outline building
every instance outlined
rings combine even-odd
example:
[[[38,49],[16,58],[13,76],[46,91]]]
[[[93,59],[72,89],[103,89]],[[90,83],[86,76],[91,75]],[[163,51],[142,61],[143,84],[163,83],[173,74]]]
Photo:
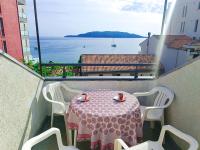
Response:
[[[164,36],[158,35],[152,35],[149,40],[149,45],[147,49],[148,38],[140,44],[141,50],[140,54],[147,54],[155,55],[159,57],[159,53],[161,53],[160,59],[160,63],[164,66],[165,70],[165,72],[169,72],[171,70],[184,64],[189,60],[193,58],[192,57],[189,52],[188,52],[184,50],[183,49],[184,46],[192,43],[193,39],[188,36],[184,35],[162,35]],[[164,38],[164,44],[162,48],[161,48],[159,44],[161,43]],[[159,50],[162,49],[162,53],[158,51],[161,51]]]
[[[32,56],[30,52],[30,44],[29,39],[28,24],[26,12],[26,1],[24,0],[18,0],[18,9],[19,19],[21,34],[22,46],[23,50],[24,60],[27,61],[32,60]]]
[[[21,61],[23,60],[23,56],[22,47],[20,30],[18,12],[18,5],[16,0],[1,0],[0,3],[0,49],[7,53],[18,60]]]
[[[27,61],[32,59],[30,52],[29,38],[28,31],[27,22],[27,18],[25,14],[25,0],[17,0],[19,1],[13,0],[1,0],[0,3],[0,33],[1,31],[0,40],[0,49],[7,53],[13,57],[20,61],[24,61],[23,60]]]
[[[115,66],[82,66],[81,69],[81,75],[86,76],[155,76],[155,72],[151,69],[153,69],[151,65],[151,67],[143,66],[137,66],[139,67],[133,66],[120,66],[116,64],[149,64],[150,64],[155,62],[155,58],[154,55],[150,55],[130,54],[82,54],[80,58],[80,62],[84,64],[115,64],[117,65]]]
[[[199,16],[200,10],[200,0],[177,0],[175,6],[173,14],[170,20],[170,22],[168,28],[168,33],[166,34],[175,35],[186,35],[191,37],[196,40],[197,38],[199,41],[200,37],[200,14]]]

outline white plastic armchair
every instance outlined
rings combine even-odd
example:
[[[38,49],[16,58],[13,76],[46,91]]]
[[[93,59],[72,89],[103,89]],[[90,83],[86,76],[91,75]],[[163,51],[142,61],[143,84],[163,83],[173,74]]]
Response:
[[[43,88],[43,95],[45,99],[46,100],[52,104],[51,122],[51,127],[53,126],[53,122],[54,114],[64,115],[64,113],[68,110],[69,104],[73,97],[82,92],[78,90],[71,89],[64,85],[59,82],[57,82],[49,84]],[[64,96],[65,95],[67,96]]]
[[[139,93],[135,93],[133,94],[137,97],[144,96],[148,96],[152,95],[157,94],[155,99],[154,102],[153,106],[142,106],[140,107],[142,115],[142,119],[145,121],[161,121],[161,124],[163,127],[164,123],[164,109],[168,107],[169,107],[172,102],[174,98],[174,92],[173,92],[169,89],[167,87],[163,87],[159,86],[154,88],[148,92]]]
[[[78,95],[78,94],[82,93],[82,91],[71,89],[63,84],[60,83],[60,82],[57,82],[49,84],[43,88],[43,95],[45,99],[46,100],[52,104],[51,119],[51,127],[53,126],[54,114],[63,115],[68,109],[70,102],[74,96]],[[68,128],[66,132],[67,134],[68,145],[72,145],[72,131],[69,129]],[[76,138],[77,132],[75,129],[74,138],[74,146],[76,146]]]
[[[55,134],[56,136],[58,148],[60,150],[80,150],[72,146],[64,146],[62,142],[61,134],[59,129],[55,128],[52,128],[44,132],[39,135],[34,137],[27,141],[25,143],[22,147],[22,150],[31,150],[32,147],[37,144],[43,141],[49,137]]]
[[[172,133],[179,138],[183,140],[189,144],[189,146],[188,150],[198,150],[199,145],[197,141],[191,136],[186,134],[170,125],[165,125],[164,127],[163,125],[158,141],[148,141],[137,145],[132,147],[128,147],[124,141],[120,139],[116,139],[115,141],[114,150],[122,150],[122,146],[124,149],[125,150],[153,150],[164,150],[163,146],[162,146],[164,138],[165,132],[168,131]]]

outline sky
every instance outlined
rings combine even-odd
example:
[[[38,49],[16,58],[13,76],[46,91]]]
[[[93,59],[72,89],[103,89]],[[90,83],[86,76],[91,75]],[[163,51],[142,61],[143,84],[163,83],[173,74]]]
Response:
[[[162,15],[163,10],[164,0],[37,0],[37,5],[39,26],[40,36],[51,36],[62,37],[65,35],[71,35],[83,33],[91,31],[120,31],[138,34],[146,36],[149,31],[153,34],[159,34],[161,29]],[[29,24],[29,31],[31,36],[35,36],[35,27],[33,5],[33,0],[27,0],[27,12]],[[168,0],[170,2],[174,0]]]

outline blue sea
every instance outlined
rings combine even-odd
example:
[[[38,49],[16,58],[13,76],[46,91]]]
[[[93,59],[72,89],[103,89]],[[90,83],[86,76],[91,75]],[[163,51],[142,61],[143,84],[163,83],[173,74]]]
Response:
[[[136,54],[140,51],[140,47],[139,44],[145,39],[141,38],[137,39],[131,38],[82,38],[57,38],[53,37],[49,38],[44,38],[44,37],[40,39],[41,47],[41,52],[42,62],[45,63],[52,61],[56,63],[77,63],[79,59],[81,54]],[[31,49],[31,53],[34,58],[38,58],[37,43],[36,38],[31,37],[30,40]],[[112,47],[111,44],[116,44],[116,47]]]

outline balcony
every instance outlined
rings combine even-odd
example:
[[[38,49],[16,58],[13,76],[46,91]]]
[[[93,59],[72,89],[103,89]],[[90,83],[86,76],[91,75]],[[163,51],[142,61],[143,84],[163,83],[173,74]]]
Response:
[[[59,81],[56,78],[48,80],[29,69],[6,54],[0,51],[0,65],[0,70],[4,70],[0,74],[0,79],[1,83],[0,86],[1,95],[0,102],[1,118],[0,126],[2,131],[0,145],[2,149],[20,149],[25,141],[50,128],[50,123],[51,105],[46,101],[44,99],[41,92],[42,88],[49,83],[55,82]],[[200,75],[200,60],[199,58],[194,61],[181,68],[178,69],[157,79],[149,80],[132,80],[128,77],[124,78],[120,77],[111,78],[103,77],[91,80],[91,77],[68,77],[62,80],[61,82],[71,88],[82,90],[106,89],[121,90],[131,93],[143,91],[147,91],[158,85],[163,85],[168,87],[175,92],[175,99],[171,106],[165,111],[166,124],[172,125],[197,139],[197,141],[200,141],[200,135],[199,130],[200,122],[198,118],[200,113],[199,109],[200,103],[199,99],[200,83],[199,77]],[[143,141],[150,140],[157,140],[161,128],[158,122],[153,130],[150,128],[148,123],[144,123],[144,136]],[[165,146],[168,149],[186,149],[188,145],[182,142],[170,134],[166,137]],[[51,137],[42,143],[33,148],[38,150],[45,149],[51,150],[52,149],[56,149],[56,142],[55,137]],[[62,134],[63,143],[66,144],[65,130],[63,117],[55,117],[54,126],[60,129]],[[86,142],[78,142],[78,148],[82,150],[89,150],[90,141]],[[151,98],[147,99],[139,99],[141,103],[148,105],[152,103]]]
[[[25,31],[21,30],[21,36],[24,37],[28,37],[29,35],[28,31]]]
[[[25,5],[26,3],[26,1],[24,0],[18,0],[18,5]]]
[[[25,13],[19,13],[19,21],[25,23],[27,22],[27,17]]]

